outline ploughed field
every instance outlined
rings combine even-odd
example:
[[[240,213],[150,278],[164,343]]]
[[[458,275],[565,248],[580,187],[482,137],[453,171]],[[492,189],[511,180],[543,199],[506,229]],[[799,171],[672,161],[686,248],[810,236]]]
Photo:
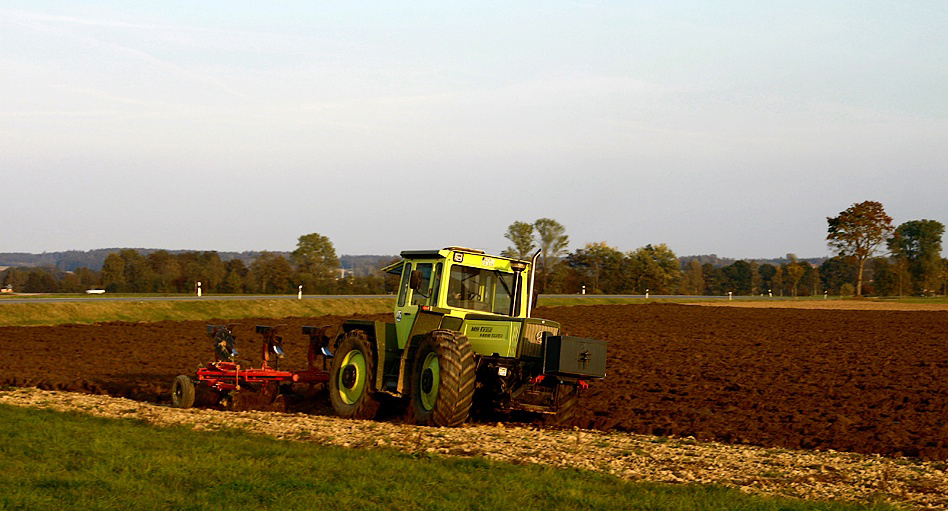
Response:
[[[668,436],[692,436],[704,440],[797,448],[817,448],[948,460],[948,311],[818,310],[767,308],[706,307],[664,304],[538,308],[535,315],[562,322],[566,334],[609,340],[606,380],[591,383],[581,398],[575,424],[582,427]],[[214,358],[211,341],[206,335],[206,322],[166,322],[0,328],[0,384],[109,394],[167,404],[172,380],[178,374],[192,374],[199,365]],[[260,366],[260,343],[253,326],[286,324],[283,334],[286,356],[280,369],[303,369],[309,339],[301,334],[302,325],[341,324],[345,317],[328,317],[233,320],[240,357]],[[316,394],[323,402],[310,409],[325,414],[329,403],[324,394]],[[389,320],[389,314],[362,318]]]

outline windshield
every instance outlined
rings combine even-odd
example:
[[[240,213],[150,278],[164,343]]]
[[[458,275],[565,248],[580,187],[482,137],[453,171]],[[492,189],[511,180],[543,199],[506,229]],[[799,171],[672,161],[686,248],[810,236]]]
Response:
[[[447,302],[448,306],[504,315],[511,315],[514,295],[514,275],[493,270],[463,266],[453,265],[450,271]]]

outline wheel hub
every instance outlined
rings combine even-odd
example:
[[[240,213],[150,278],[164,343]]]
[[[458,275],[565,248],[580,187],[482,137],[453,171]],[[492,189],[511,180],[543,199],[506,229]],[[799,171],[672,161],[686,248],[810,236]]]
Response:
[[[421,379],[421,385],[422,391],[426,394],[430,393],[433,387],[433,382],[434,380],[432,368],[428,367],[423,371]]]
[[[343,386],[347,389],[353,389],[356,383],[357,377],[357,370],[356,366],[352,364],[348,364],[342,369],[341,378],[341,382]]]
[[[420,368],[418,392],[422,409],[429,411],[434,409],[437,401],[440,383],[440,366],[438,357],[435,352],[431,352],[426,355]]]

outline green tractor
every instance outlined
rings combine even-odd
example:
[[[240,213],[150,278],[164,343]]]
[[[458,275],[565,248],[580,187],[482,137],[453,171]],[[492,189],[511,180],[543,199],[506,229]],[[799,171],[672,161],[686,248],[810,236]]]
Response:
[[[606,341],[560,335],[559,323],[531,317],[536,253],[531,262],[489,255],[481,251],[452,246],[441,250],[403,251],[400,261],[382,270],[400,276],[393,322],[348,320],[337,338],[329,378],[330,399],[336,413],[345,418],[374,419],[382,400],[390,396],[407,403],[413,423],[440,426],[456,426],[466,421],[472,408],[487,411],[521,410],[543,414],[561,425],[569,422],[575,413],[579,390],[586,385],[585,380],[605,377]]]

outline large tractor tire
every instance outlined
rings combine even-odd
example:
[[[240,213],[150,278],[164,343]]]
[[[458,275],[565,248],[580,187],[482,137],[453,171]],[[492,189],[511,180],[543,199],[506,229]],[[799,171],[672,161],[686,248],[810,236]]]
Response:
[[[376,362],[372,348],[363,330],[353,330],[346,334],[337,348],[330,372],[329,387],[330,401],[337,415],[344,418],[365,419],[374,419],[381,402],[373,395]]]
[[[476,366],[474,360],[474,353],[467,337],[448,330],[435,330],[425,335],[417,349],[412,367],[411,400],[410,407],[414,423],[426,425],[452,427],[462,424],[468,417],[474,396]]]
[[[195,385],[189,376],[185,375],[178,375],[173,381],[171,394],[172,402],[172,406],[180,408],[189,408],[193,406],[195,401]]]

